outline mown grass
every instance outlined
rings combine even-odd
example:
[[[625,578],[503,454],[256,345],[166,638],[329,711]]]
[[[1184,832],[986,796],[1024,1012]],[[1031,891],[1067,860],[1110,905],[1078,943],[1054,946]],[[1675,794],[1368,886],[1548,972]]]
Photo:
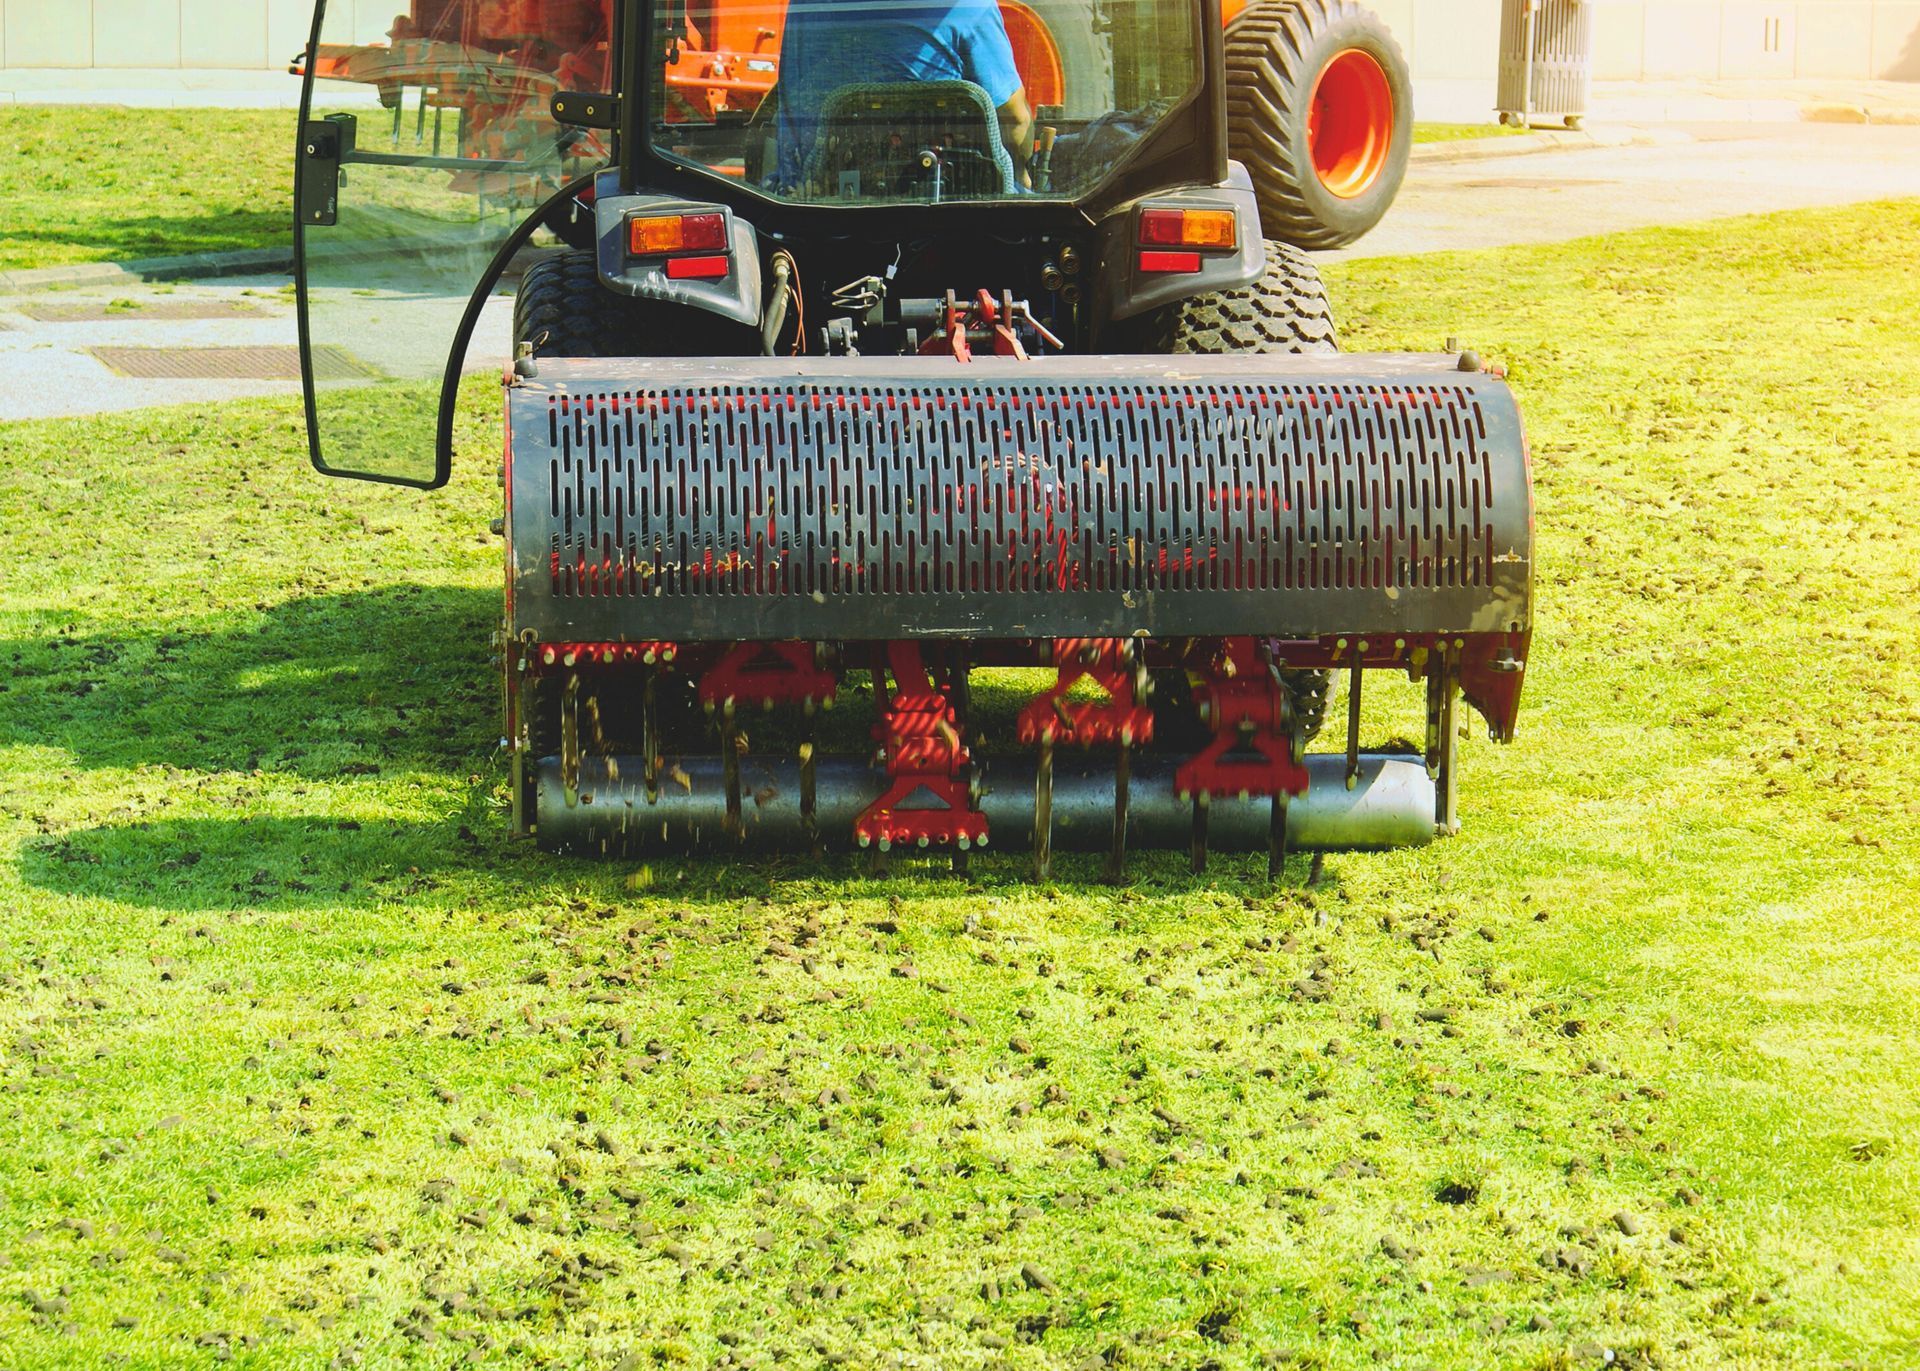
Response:
[[[1529,130],[1491,123],[1415,123],[1413,130],[1413,140],[1415,144],[1456,141],[1492,137],[1508,136],[1525,132]]]
[[[0,271],[290,245],[293,150],[297,118],[292,112],[260,110],[156,110],[8,105],[0,114]]]
[[[276,110],[131,110],[110,108],[9,106],[0,113],[0,227],[0,271],[197,253],[290,246],[294,114]],[[1496,125],[1419,124],[1415,128],[1415,143],[1510,133]]]
[[[565,863],[505,845],[487,638],[496,615],[491,395],[472,397],[458,484],[432,497],[325,482],[304,470],[296,408],[278,403],[0,428],[0,1345],[15,1364],[361,1364],[1115,1366],[1885,1367],[1920,1364],[1920,947],[1916,947],[1916,579],[1920,569],[1920,204],[1902,203],[1652,232],[1539,249],[1342,265],[1334,283],[1353,345],[1431,348],[1451,332],[1507,362],[1532,423],[1539,503],[1541,625],[1520,742],[1466,749],[1463,836],[1425,851],[1299,860],[1279,891],[1235,858],[1194,882],[1176,854],[1140,859],[1121,890],[1075,860],[1039,890],[1016,855],[873,881],[850,863]]]

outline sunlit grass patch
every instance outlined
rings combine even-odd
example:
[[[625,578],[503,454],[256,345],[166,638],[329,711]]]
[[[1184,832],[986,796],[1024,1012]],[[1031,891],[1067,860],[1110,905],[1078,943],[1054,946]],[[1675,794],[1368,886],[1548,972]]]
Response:
[[[35,1367],[231,1358],[241,1365],[629,1364],[1600,1367],[1902,1366],[1920,1360],[1920,1031],[1915,919],[1920,545],[1920,207],[1904,203],[1629,235],[1551,248],[1340,266],[1332,275],[1349,347],[1430,347],[1455,334],[1508,366],[1532,427],[1541,556],[1540,627],[1518,743],[1465,748],[1460,839],[1411,853],[1300,858],[1276,891],[1253,860],[1221,859],[1196,883],[1178,853],[1138,854],[1128,886],[1097,885],[1098,861],[1062,856],[1053,886],[1032,886],[1021,853],[977,860],[969,879],[912,861],[880,880],[852,861],[564,863],[506,843],[489,636],[498,618],[496,386],[475,384],[454,487],[431,496],[327,482],[306,470],[297,405],[267,403],[0,428],[0,1348]],[[1368,736],[1416,727],[1412,691],[1368,696]],[[1005,679],[979,692],[1004,735],[1023,696]]]

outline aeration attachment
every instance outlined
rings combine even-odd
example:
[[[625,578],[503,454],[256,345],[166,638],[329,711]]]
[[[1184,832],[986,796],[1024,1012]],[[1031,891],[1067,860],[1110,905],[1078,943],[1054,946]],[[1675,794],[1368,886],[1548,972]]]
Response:
[[[1455,699],[1464,694],[1501,741],[1511,737],[1531,630],[1531,500],[1519,420],[1505,384],[1455,359],[1260,357],[1051,362],[1047,365],[844,360],[828,382],[809,378],[803,363],[554,361],[509,388],[509,674],[519,827],[555,849],[589,852],[812,848],[955,855],[1025,847],[1043,877],[1056,850],[1105,851],[1115,872],[1138,846],[1189,848],[1197,871],[1210,850],[1266,849],[1276,876],[1290,847],[1388,847],[1454,830]],[[1362,679],[1386,670],[1421,685],[1427,724],[1417,755],[1379,756],[1358,748]],[[972,672],[1016,665],[1054,671],[985,753],[970,705]],[[816,724],[845,694],[850,674],[868,686],[871,711],[856,750],[819,751]],[[1337,672],[1348,685],[1348,754],[1308,757]],[[792,755],[749,755],[745,721],[769,713],[786,721]]]

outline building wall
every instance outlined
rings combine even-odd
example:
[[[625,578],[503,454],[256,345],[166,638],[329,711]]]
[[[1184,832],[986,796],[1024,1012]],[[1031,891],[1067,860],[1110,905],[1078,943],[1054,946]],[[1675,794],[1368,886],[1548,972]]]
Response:
[[[1920,80],[1920,0],[1589,0],[1594,10],[1595,76],[1601,80],[1820,78]],[[1491,81],[1496,75],[1501,0],[1370,0],[1407,47],[1418,78],[1429,81]]]
[[[1872,78],[1920,81],[1920,0],[1590,0],[1595,10],[1596,76],[1603,80],[1686,78]],[[283,67],[305,43],[311,0],[0,0],[0,67],[218,67],[254,69]],[[1500,0],[1372,0],[1409,50],[1418,77],[1428,81],[1491,83],[1496,73]],[[382,34],[407,0],[331,0],[333,36],[366,39]]]
[[[312,0],[0,0],[0,67],[31,67],[283,69],[303,49],[310,32]],[[377,40],[408,7],[408,0],[329,0],[329,36],[338,39]]]

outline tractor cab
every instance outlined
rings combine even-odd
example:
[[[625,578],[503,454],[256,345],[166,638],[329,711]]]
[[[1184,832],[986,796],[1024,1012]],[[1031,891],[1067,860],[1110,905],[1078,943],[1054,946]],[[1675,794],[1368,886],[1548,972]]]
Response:
[[[1052,198],[1073,201],[1095,190],[1173,111],[1195,99],[1206,77],[1200,6],[1163,0],[1128,0],[1096,6],[1088,0],[867,0],[739,0],[708,19],[712,31],[754,36],[754,54],[701,52],[702,33],[678,6],[656,8],[655,48],[662,58],[646,132],[651,152],[787,202],[834,205]]]
[[[1265,255],[1245,173],[1232,182],[1216,90],[1221,57],[1216,0],[416,0],[412,13],[369,30],[358,7],[321,1],[305,72],[296,243],[314,461],[326,472],[428,487],[446,480],[460,375],[505,363],[511,306],[499,290],[541,257],[564,249],[592,253],[611,308],[637,299],[665,305],[628,351],[690,346],[721,355],[917,347],[956,330],[941,314],[949,290],[968,307],[971,340],[992,344],[1013,313],[1023,345],[1075,351],[1123,347],[1113,326],[1206,288],[1251,282]],[[973,308],[980,287],[991,287],[995,320]],[[1132,223],[1145,196],[1166,212]]]

